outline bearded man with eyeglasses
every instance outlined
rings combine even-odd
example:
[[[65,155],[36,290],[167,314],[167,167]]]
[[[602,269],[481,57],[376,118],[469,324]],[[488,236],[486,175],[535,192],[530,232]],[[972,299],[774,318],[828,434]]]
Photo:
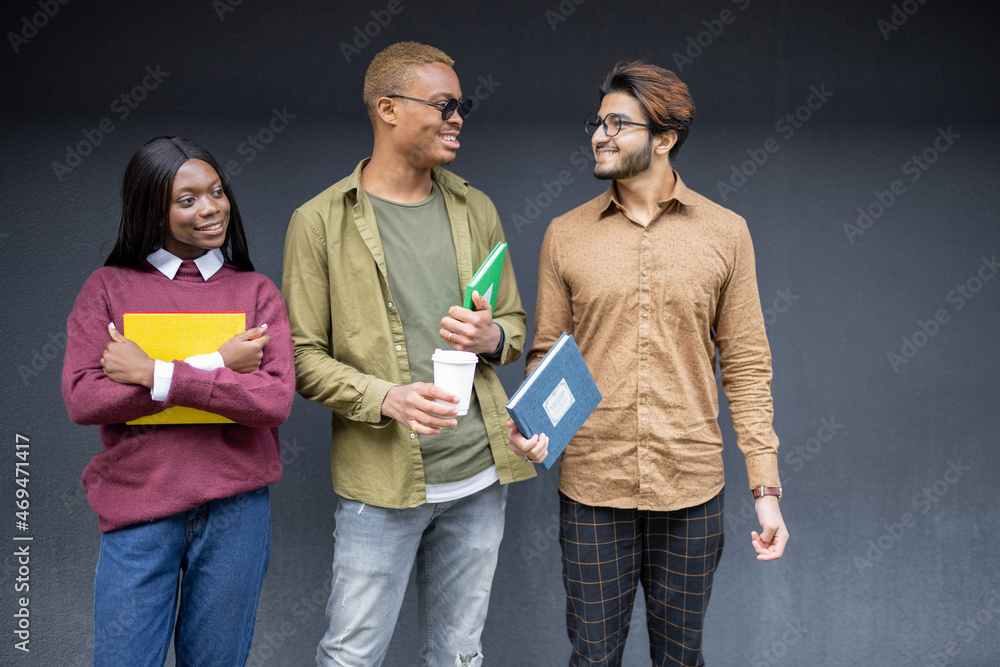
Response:
[[[464,287],[504,234],[490,198],[441,166],[455,160],[461,129],[472,100],[463,100],[451,58],[434,47],[403,41],[375,55],[365,75],[364,100],[375,132],[372,156],[361,161],[352,174],[294,211],[285,243],[283,290],[291,318],[299,394],[332,409],[331,465],[334,489],[341,498],[336,514],[332,588],[326,611],[329,626],[317,649],[317,665],[378,666],[385,657],[414,562],[416,566],[422,665],[481,665],[481,640],[503,528],[507,483],[534,477],[533,464],[508,450],[504,390],[492,367],[517,360],[525,343],[526,323],[509,257],[505,261],[494,310],[482,295],[473,294],[474,310],[463,308]],[[478,354],[469,413],[458,418],[457,397],[433,384],[432,353],[446,347]]]
[[[534,340],[526,361],[528,374],[564,331],[573,334],[602,394],[603,400],[566,449],[560,465],[560,530],[568,632],[572,647],[569,665],[621,665],[637,587],[643,585],[652,665],[702,665],[702,628],[716,567],[723,549],[724,477],[715,372],[717,350],[738,444],[743,453],[761,530],[750,534],[759,561],[780,559],[789,536],[778,505],[781,493],[777,461],[778,441],[772,426],[771,359],[757,287],[752,242],[745,219],[688,189],[672,166],[696,113],[688,88],[671,72],[643,61],[621,61],[605,76],[600,85],[601,109],[585,121],[596,160],[595,177],[613,181],[604,194],[551,222],[541,248]],[[534,445],[512,428],[509,448],[519,454]]]

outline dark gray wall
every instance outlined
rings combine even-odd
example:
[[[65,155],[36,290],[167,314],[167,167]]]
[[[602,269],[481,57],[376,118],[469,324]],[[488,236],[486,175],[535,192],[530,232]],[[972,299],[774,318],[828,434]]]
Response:
[[[58,392],[65,321],[79,287],[109,252],[117,226],[119,177],[129,156],[152,135],[181,134],[206,146],[223,162],[234,161],[233,178],[258,269],[279,282],[284,229],[294,208],[350,171],[370,149],[370,132],[360,100],[364,69],[374,53],[394,41],[413,39],[437,45],[454,57],[465,94],[481,101],[467,121],[455,170],[491,195],[501,213],[526,308],[534,311],[537,253],[548,220],[598,194],[605,185],[591,178],[582,119],[597,108],[596,83],[618,58],[643,56],[679,72],[692,90],[700,115],[676,166],[688,185],[746,217],[755,240],[759,282],[774,358],[774,394],[790,545],[780,563],[758,564],[750,547],[746,474],[723,406],[729,494],[728,541],[707,623],[705,656],[712,665],[997,665],[999,650],[996,489],[998,466],[997,351],[1000,234],[997,224],[998,79],[991,5],[923,0],[807,4],[756,0],[668,3],[566,0],[461,3],[394,1],[269,3],[231,0],[167,3],[16,0],[2,7],[4,85],[0,249],[3,303],[0,523],[0,662],[4,665],[80,665],[88,663],[92,585],[100,532],[80,489],[79,473],[100,446],[97,429],[73,426]],[[272,491],[273,555],[263,593],[251,665],[307,665],[323,629],[335,502],[329,478],[327,411],[298,398],[282,434],[285,474]],[[483,643],[488,665],[564,665],[569,651],[563,625],[555,471],[510,489],[508,519]],[[15,650],[15,540],[30,534],[30,654]],[[14,526],[16,434],[30,438],[30,529],[23,533]],[[403,609],[387,665],[416,665],[415,609],[412,595]],[[637,612],[626,664],[647,664],[644,621]],[[367,29],[373,35],[346,59],[342,45]],[[516,387],[524,367],[519,361],[501,375],[509,391]],[[288,116],[281,133],[266,136],[274,109]],[[52,162],[66,163],[68,149],[89,153],[57,175]],[[274,139],[252,154],[247,137]],[[858,231],[859,207],[873,212]]]

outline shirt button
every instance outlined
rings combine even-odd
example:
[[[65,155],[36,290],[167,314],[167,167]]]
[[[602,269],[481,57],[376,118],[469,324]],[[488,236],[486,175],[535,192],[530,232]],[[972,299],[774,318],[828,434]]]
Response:
[[[389,309],[391,309],[393,308],[393,304],[391,301],[387,304]]]
[[[397,351],[401,351],[402,347],[401,345],[396,345],[396,348],[395,348]]]
[[[642,398],[641,396],[640,403],[643,405],[645,405],[647,401],[646,397],[644,395]]]
[[[641,315],[643,318],[647,318],[648,316],[648,312],[644,311],[641,314]]]
[[[415,433],[410,432],[410,439],[415,439]]]
[[[647,276],[648,275],[648,271],[647,270],[643,270],[642,273],[643,276]]]
[[[643,236],[645,237],[649,237],[649,233],[648,231],[644,231]]]

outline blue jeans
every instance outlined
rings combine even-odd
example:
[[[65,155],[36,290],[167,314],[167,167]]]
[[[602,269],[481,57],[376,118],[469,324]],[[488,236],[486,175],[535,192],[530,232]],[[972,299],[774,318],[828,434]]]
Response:
[[[95,579],[94,612],[94,667],[148,666],[163,667],[176,621],[175,652],[177,665],[243,666],[251,648],[258,599],[270,556],[270,511],[267,487],[235,496],[211,501],[189,511],[147,523],[126,527],[103,535]]]
[[[341,498],[336,517],[332,589],[325,613],[330,624],[317,649],[317,665],[325,666],[376,667],[382,663],[392,636],[414,561],[417,567],[418,621],[422,640],[421,663],[433,667],[477,667],[482,661],[480,636],[485,622],[500,542],[503,534],[506,487],[498,483],[458,500],[403,509],[380,508]]]

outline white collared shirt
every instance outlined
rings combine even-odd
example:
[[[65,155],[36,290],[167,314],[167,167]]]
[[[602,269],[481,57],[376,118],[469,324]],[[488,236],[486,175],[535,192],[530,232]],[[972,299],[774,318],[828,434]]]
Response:
[[[169,279],[173,280],[183,261],[165,249],[161,248],[147,256],[146,260]],[[224,257],[220,249],[213,249],[193,260],[204,280],[210,279],[222,266],[224,262]]]
[[[154,382],[151,392],[152,400],[161,402],[166,399],[171,385],[173,368],[173,363],[156,359],[154,363]],[[147,261],[169,279],[173,280],[183,261],[165,249],[161,248],[147,256]],[[204,280],[210,279],[223,265],[224,257],[220,249],[213,249],[193,260]],[[220,353],[216,351],[211,353],[191,356],[183,360],[195,368],[209,371],[224,367],[225,363]]]

